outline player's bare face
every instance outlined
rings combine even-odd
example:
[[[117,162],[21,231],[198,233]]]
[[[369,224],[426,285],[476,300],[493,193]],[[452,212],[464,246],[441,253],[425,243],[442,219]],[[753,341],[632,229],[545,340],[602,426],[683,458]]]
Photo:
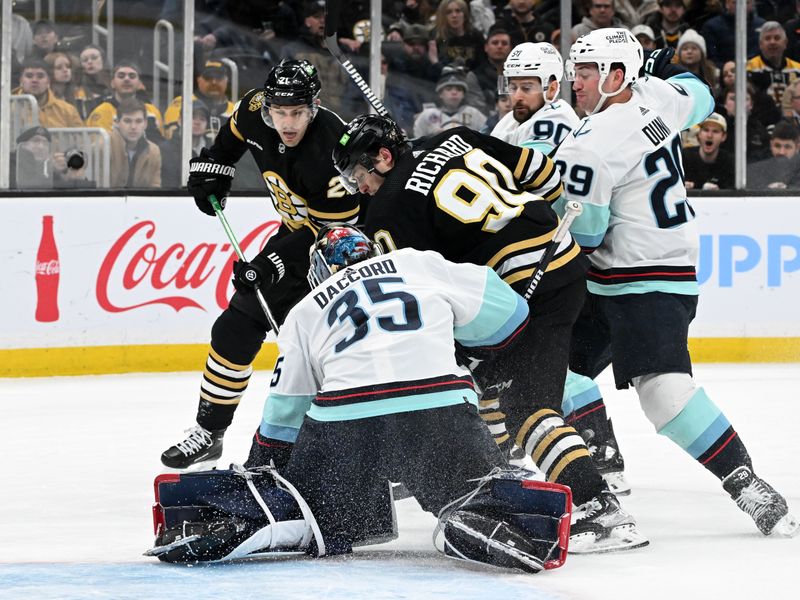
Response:
[[[293,106],[270,106],[269,113],[275,128],[284,144],[289,147],[295,147],[301,142],[311,121],[311,109],[306,105],[295,105]]]
[[[592,64],[579,64],[575,66],[575,74],[573,84],[573,90],[576,96],[576,102],[579,108],[585,112],[593,110],[600,100],[600,95],[599,86],[600,78],[599,71],[596,65]]]
[[[536,77],[528,78],[513,78],[508,84],[508,94],[511,102],[515,120],[519,123],[524,123],[543,107],[545,103],[540,79]]]
[[[370,172],[361,165],[357,165],[353,171],[353,178],[358,187],[360,193],[372,196],[376,194],[384,182],[384,178],[374,172]],[[382,160],[378,157],[376,167],[377,169]]]

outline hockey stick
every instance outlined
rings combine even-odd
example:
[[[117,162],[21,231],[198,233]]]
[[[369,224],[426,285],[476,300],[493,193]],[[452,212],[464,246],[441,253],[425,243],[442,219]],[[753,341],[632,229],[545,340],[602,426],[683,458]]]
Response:
[[[226,233],[228,238],[238,257],[243,262],[248,262],[244,256],[242,251],[226,217],[222,211],[222,208],[216,196],[211,194],[208,199],[221,223]],[[269,324],[276,335],[279,333],[279,327],[260,289],[256,288],[254,291]]]
[[[565,214],[558,226],[552,239],[546,248],[542,257],[531,276],[526,290],[523,296],[526,301],[530,300],[547,268],[575,218],[581,214],[583,209],[581,203],[573,200],[567,202]]]
[[[388,110],[378,98],[373,91],[340,49],[338,43],[337,29],[340,11],[340,5],[342,0],[329,0],[326,4],[325,29],[325,44],[330,53],[333,55],[356,85],[369,103],[380,116],[389,116]],[[373,35],[375,28],[373,25]]]

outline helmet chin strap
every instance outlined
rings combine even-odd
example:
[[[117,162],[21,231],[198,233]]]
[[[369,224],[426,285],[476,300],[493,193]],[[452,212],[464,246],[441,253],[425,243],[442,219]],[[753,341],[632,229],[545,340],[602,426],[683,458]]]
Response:
[[[556,81],[556,87],[555,92],[552,99],[548,98],[549,85],[545,88],[543,88],[543,97],[545,105],[551,104],[557,100],[560,93],[560,83]]]
[[[603,75],[599,83],[598,90],[600,95],[600,99],[594,108],[586,114],[593,115],[600,111],[605,104],[607,99],[617,95],[623,91],[626,87],[624,81],[616,91],[608,93],[604,91],[604,86],[607,80],[607,75]]]

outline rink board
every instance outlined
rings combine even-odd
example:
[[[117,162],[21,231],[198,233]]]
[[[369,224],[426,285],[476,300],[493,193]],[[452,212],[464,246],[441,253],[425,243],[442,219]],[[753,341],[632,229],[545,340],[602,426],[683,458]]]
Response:
[[[197,370],[205,359],[211,326],[232,295],[231,268],[235,255],[217,219],[198,213],[191,197],[0,198],[0,208],[5,216],[0,225],[0,256],[3,266],[3,292],[0,296],[0,376],[18,376],[155,371]],[[697,267],[702,292],[698,315],[691,329],[691,349],[696,362],[775,362],[800,361],[800,319],[792,308],[800,294],[800,203],[795,197],[693,198],[701,249]],[[277,213],[265,198],[231,198],[226,213],[247,257],[256,253],[279,226]],[[52,215],[59,258],[58,289],[58,319],[47,322],[36,321],[36,259],[45,215]],[[275,360],[276,348],[269,337],[258,366],[269,369]]]

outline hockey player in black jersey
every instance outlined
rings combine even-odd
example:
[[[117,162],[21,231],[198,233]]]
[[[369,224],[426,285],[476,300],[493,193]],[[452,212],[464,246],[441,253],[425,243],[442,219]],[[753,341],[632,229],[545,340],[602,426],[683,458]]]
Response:
[[[213,217],[215,213],[207,198],[214,194],[224,207],[234,174],[233,166],[249,149],[262,173],[271,200],[282,221],[279,230],[268,242],[262,252],[246,263],[234,262],[234,284],[237,290],[228,307],[217,319],[211,330],[211,345],[201,385],[196,425],[189,430],[186,439],[167,449],[160,458],[165,466],[177,469],[210,467],[222,454],[222,439],[252,373],[251,365],[262,344],[269,326],[254,293],[256,286],[261,289],[277,321],[281,323],[292,306],[307,293],[308,250],[319,227],[328,222],[355,222],[359,209],[358,198],[346,192],[330,159],[332,148],[344,132],[345,124],[337,115],[319,105],[320,81],[315,67],[306,61],[284,61],[269,72],[263,89],[250,90],[238,102],[230,119],[223,125],[212,146],[191,161],[188,188],[200,210]]]
[[[465,128],[450,129],[410,147],[395,122],[380,116],[361,116],[349,123],[332,156],[347,188],[372,196],[364,229],[387,250],[406,247],[437,251],[452,262],[468,262],[490,266],[521,295],[556,229],[559,221],[550,204],[563,192],[559,174],[552,160],[537,150],[518,147]],[[594,466],[583,438],[563,420],[561,405],[568,360],[570,332],[584,301],[587,261],[570,235],[563,239],[530,301],[531,322],[511,351],[500,354],[489,366],[482,364],[475,373],[484,390],[484,403],[501,401],[494,420],[505,421],[510,434],[496,440],[506,452],[515,444],[529,454],[550,481],[569,485],[578,506],[602,495],[606,500],[591,524],[593,532],[575,531],[570,546],[577,551],[588,552],[619,550],[648,544],[629,515],[622,510]]]

